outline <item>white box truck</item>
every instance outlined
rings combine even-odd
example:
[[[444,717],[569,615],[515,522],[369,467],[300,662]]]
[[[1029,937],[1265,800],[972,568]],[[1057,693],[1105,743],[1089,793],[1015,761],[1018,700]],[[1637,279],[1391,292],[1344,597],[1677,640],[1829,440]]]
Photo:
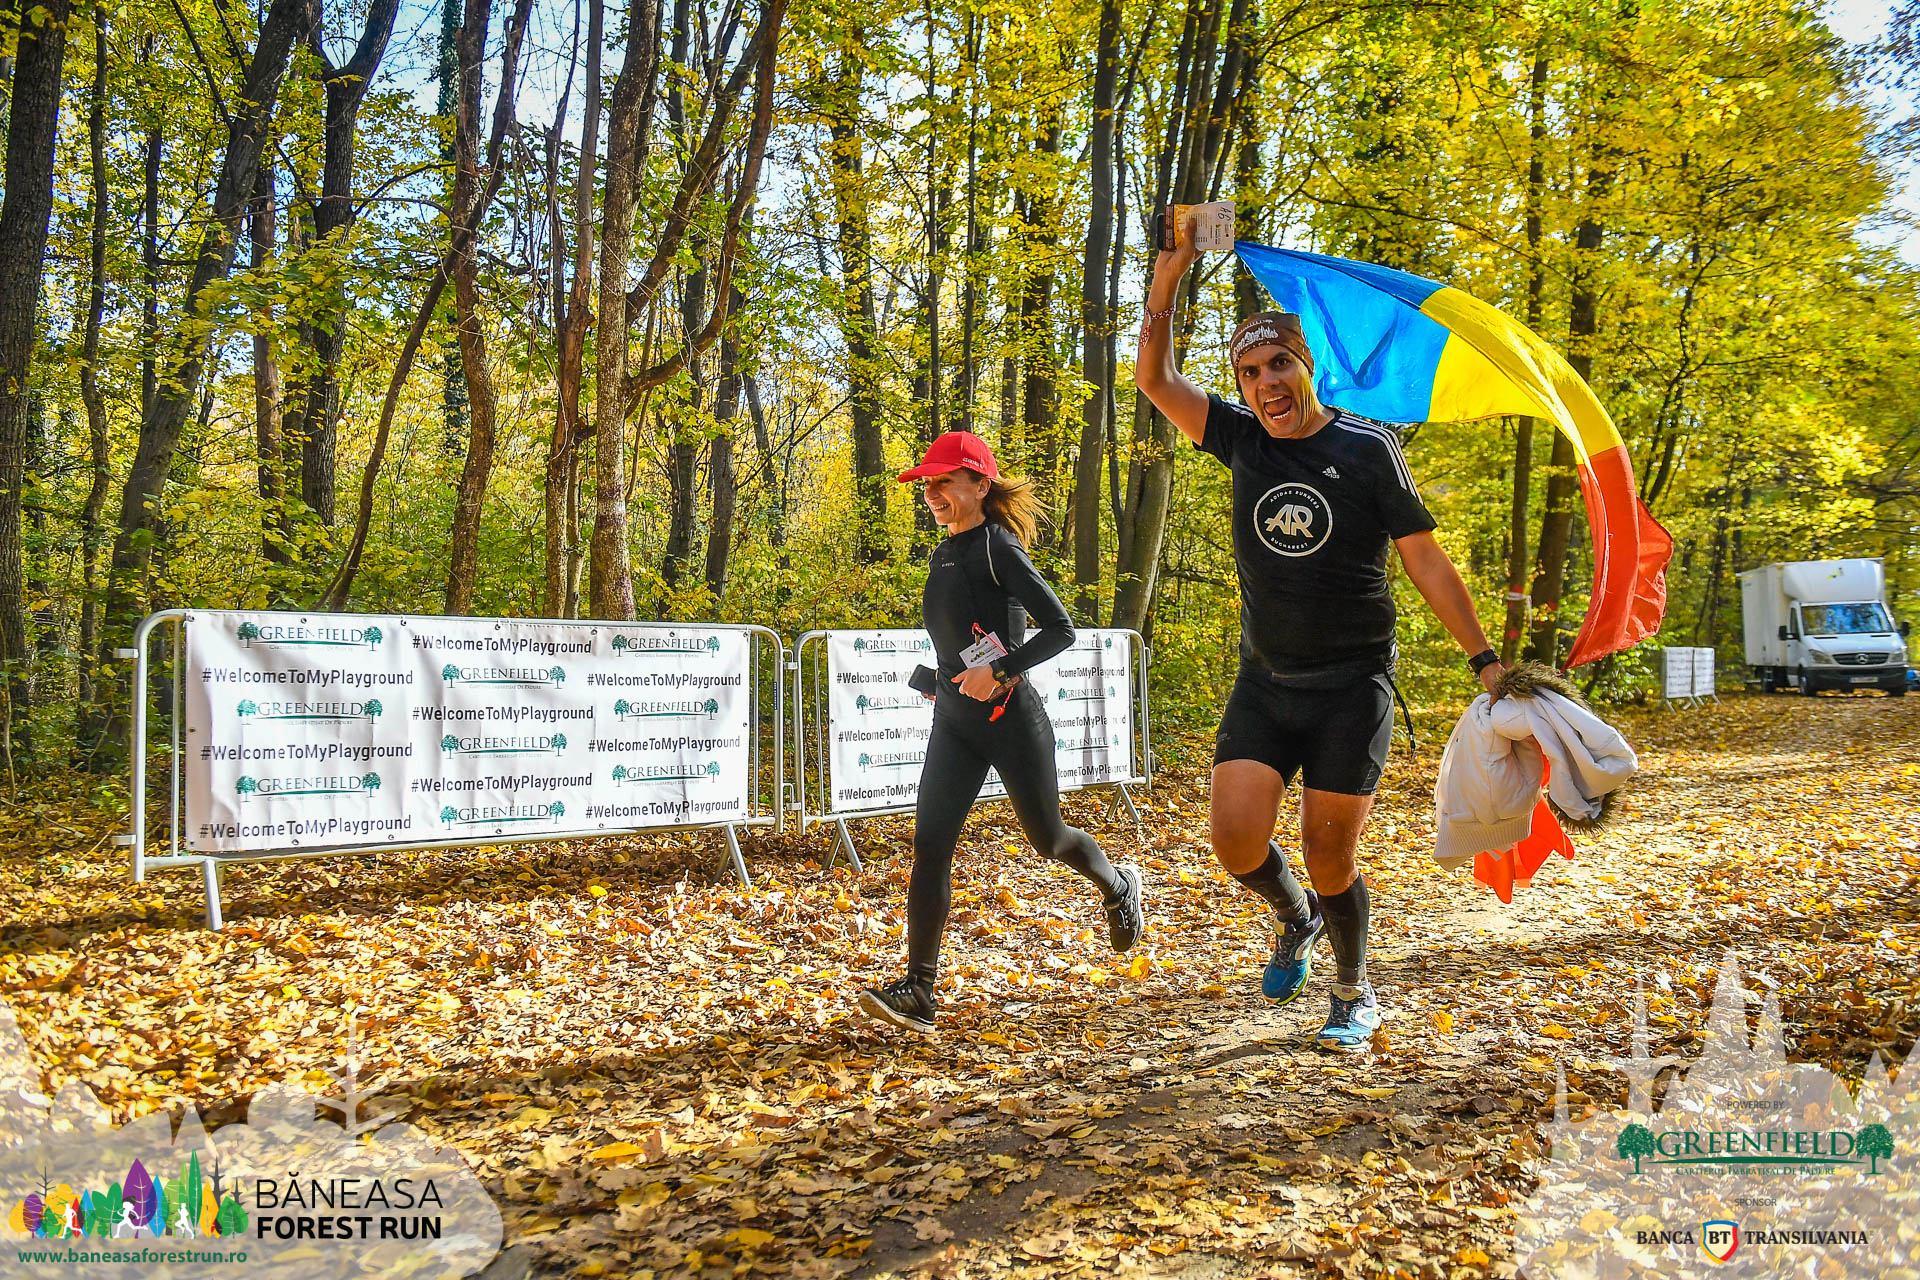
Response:
[[[1753,667],[1764,693],[1792,687],[1809,696],[1823,689],[1879,688],[1896,697],[1906,692],[1908,654],[1903,640],[1910,628],[1905,621],[1895,625],[1885,598],[1884,569],[1879,559],[1836,560],[1770,564],[1739,575],[1742,595],[1746,663]]]

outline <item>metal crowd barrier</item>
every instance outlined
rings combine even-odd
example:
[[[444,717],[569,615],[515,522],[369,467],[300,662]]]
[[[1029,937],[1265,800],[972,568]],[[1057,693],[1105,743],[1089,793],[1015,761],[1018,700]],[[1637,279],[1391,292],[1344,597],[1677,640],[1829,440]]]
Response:
[[[149,868],[198,867],[204,879],[207,927],[222,929],[222,873],[227,864],[439,848],[472,848],[536,840],[584,839],[665,830],[713,830],[722,832],[727,859],[741,886],[753,887],[739,841],[740,829],[780,829],[783,819],[786,646],[768,627],[737,624],[524,619],[470,620],[584,629],[609,628],[625,633],[673,631],[738,632],[749,635],[745,695],[749,700],[747,815],[738,821],[654,823],[566,833],[497,834],[488,837],[368,843],[333,843],[326,846],[204,853],[186,848],[183,833],[186,774],[183,747],[186,642],[195,621],[223,614],[321,621],[332,615],[314,613],[169,609],[148,616],[136,630],[133,648],[118,655],[134,662],[130,831],[116,840],[130,849],[132,879],[143,882]],[[148,830],[148,754],[165,743],[166,830],[162,836]],[[155,683],[154,637],[164,632],[168,642],[159,677],[169,692],[163,711],[164,735],[157,742],[149,706],[161,685]],[[417,615],[387,615],[397,623],[451,621]]]
[[[788,665],[793,681],[791,779],[787,786],[787,803],[801,835],[815,825],[830,824],[835,832],[829,868],[844,854],[856,872],[864,869],[847,824],[852,820],[912,812],[915,804],[905,803],[863,808],[834,809],[829,761],[832,726],[828,708],[827,642],[835,631],[817,630],[804,633],[794,643]],[[1124,806],[1144,839],[1144,828],[1130,788],[1137,786],[1151,787],[1155,761],[1151,745],[1149,700],[1150,653],[1141,634],[1133,629],[1088,629],[1127,638],[1132,654],[1131,776],[1122,779],[1062,788],[1062,793],[1112,786],[1115,792],[1108,813],[1115,817]],[[975,804],[1001,800],[1004,796],[983,794]]]

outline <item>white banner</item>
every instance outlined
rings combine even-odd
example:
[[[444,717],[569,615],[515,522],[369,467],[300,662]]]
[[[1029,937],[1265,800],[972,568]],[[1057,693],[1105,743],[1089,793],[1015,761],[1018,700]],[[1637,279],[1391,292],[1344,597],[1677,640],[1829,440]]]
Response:
[[[1715,669],[1717,651],[1710,647],[1696,647],[1693,652],[1691,692],[1693,697],[1700,698],[1717,696]]]
[[[741,821],[749,815],[751,691],[746,688],[750,633],[662,624],[568,624],[500,619],[196,611],[187,623],[186,845],[194,851],[251,851],[333,846],[419,845],[491,837],[514,839]]]
[[[1694,649],[1687,647],[1670,647],[1660,651],[1662,656],[1662,697],[1667,700],[1690,699],[1694,694],[1693,667]]]
[[[827,721],[831,811],[838,814],[906,807],[916,802],[934,706],[907,684],[915,666],[937,664],[929,636],[922,630],[833,631],[827,634]],[[1133,778],[1133,693],[1130,642],[1125,631],[1081,630],[1072,647],[1027,673],[1053,724],[1059,787],[1064,791]],[[1005,795],[997,773],[990,771],[982,796]]]

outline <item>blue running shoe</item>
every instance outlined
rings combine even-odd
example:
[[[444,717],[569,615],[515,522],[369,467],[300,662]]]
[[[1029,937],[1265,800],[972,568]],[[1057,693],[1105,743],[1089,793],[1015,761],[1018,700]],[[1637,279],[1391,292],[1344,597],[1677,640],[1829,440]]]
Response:
[[[1331,1009],[1325,1024],[1316,1037],[1316,1043],[1323,1049],[1349,1053],[1360,1053],[1369,1050],[1373,1033],[1381,1025],[1381,1014],[1378,1002],[1370,983],[1362,983],[1356,988],[1348,986],[1346,990],[1357,992],[1351,996],[1342,996],[1339,983],[1331,993]]]
[[[1306,889],[1310,917],[1305,923],[1277,922],[1278,935],[1272,956],[1264,971],[1262,985],[1264,996],[1278,1007],[1290,1003],[1304,987],[1310,975],[1312,951],[1325,926],[1317,895],[1310,889]]]

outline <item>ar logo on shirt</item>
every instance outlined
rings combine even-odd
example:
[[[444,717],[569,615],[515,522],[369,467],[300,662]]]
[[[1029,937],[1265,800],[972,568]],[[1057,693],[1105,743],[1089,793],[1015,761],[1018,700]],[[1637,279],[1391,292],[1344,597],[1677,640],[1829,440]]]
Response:
[[[1309,555],[1325,543],[1331,532],[1333,524],[1332,512],[1325,498],[1317,489],[1305,484],[1289,482],[1274,486],[1259,499],[1254,510],[1255,529],[1263,543],[1277,554],[1292,557]]]

